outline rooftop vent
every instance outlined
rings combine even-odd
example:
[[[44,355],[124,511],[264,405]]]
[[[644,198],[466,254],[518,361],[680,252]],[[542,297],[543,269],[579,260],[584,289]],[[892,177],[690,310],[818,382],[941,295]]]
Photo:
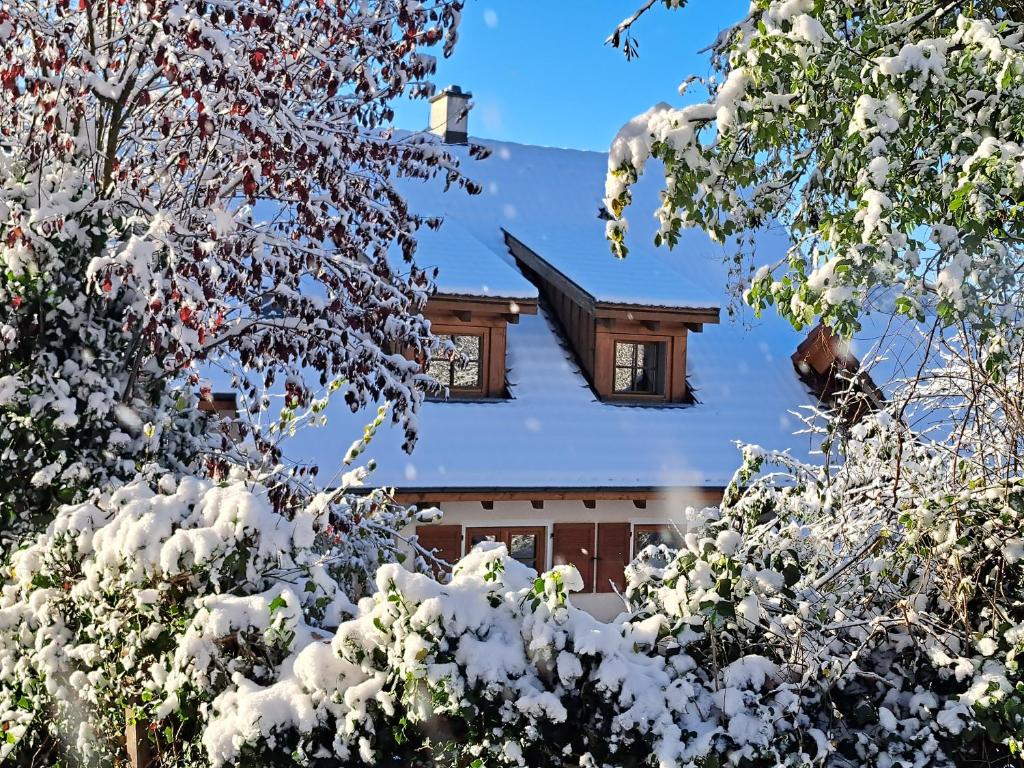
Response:
[[[468,92],[464,92],[458,85],[450,85],[430,100],[431,107],[430,114],[429,131],[443,138],[444,142],[450,144],[466,144],[468,140],[468,116],[472,94]]]

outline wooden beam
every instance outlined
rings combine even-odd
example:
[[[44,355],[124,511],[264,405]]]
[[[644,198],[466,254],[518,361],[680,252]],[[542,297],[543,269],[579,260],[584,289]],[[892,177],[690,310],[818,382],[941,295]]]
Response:
[[[720,310],[716,308],[677,309],[634,305],[613,304],[606,302],[600,302],[595,305],[595,316],[601,318],[609,318],[640,321],[660,321],[668,323],[720,323]]]
[[[511,313],[511,312],[503,315],[506,321],[511,324],[518,324],[520,316],[519,313]]]
[[[596,508],[596,500],[592,499],[584,499],[583,504],[586,508],[592,510]]]
[[[658,331],[661,325],[661,321],[655,320],[642,320],[641,323],[645,328],[651,331]]]
[[[471,322],[472,318],[472,311],[468,310],[456,310],[454,313],[457,318],[462,321],[467,323]]]
[[[688,322],[684,324],[688,330],[695,333],[703,333],[703,323],[696,323]]]
[[[542,280],[561,291],[586,310],[592,311],[595,304],[594,296],[565,275],[541,256],[520,241],[507,231],[503,229],[506,244],[513,257],[532,271]]]
[[[462,296],[451,294],[436,294],[428,299],[425,310],[431,313],[468,311],[484,315],[500,316],[508,313],[517,312],[521,314],[537,314],[537,300],[523,298],[511,299]]]

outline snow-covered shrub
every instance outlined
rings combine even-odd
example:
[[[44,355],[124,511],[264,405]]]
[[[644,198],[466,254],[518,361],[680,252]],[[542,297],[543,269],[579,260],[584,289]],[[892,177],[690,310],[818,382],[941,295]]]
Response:
[[[646,764],[674,765],[684,751],[689,720],[699,720],[694,692],[660,656],[651,652],[652,633],[600,622],[567,602],[568,593],[583,586],[577,571],[563,566],[541,576],[511,558],[501,545],[476,549],[457,564],[451,583],[444,584],[396,565],[384,565],[377,573],[377,591],[360,602],[357,617],[342,624],[330,642],[315,640],[284,665],[286,672],[278,682],[264,688],[245,680],[216,699],[204,743],[214,765],[237,761],[263,763],[277,753],[294,752],[318,764],[431,766],[436,765],[586,766]]]
[[[87,764],[106,764],[121,752],[126,717],[160,725],[150,736],[165,765],[205,762],[198,748],[210,702],[240,674],[257,683],[275,679],[280,663],[315,633],[336,626],[355,610],[348,596],[357,596],[378,565],[401,557],[392,534],[410,521],[407,513],[380,490],[361,496],[319,494],[290,509],[277,511],[267,487],[240,476],[221,482],[152,471],[109,494],[94,493],[86,502],[62,508],[45,533],[13,555],[0,598],[0,722],[6,737],[0,755],[27,764],[42,761],[51,749],[65,749]]]
[[[1024,643],[1023,485],[1017,481],[948,494],[947,457],[916,443],[898,444],[899,426],[881,416],[864,420],[848,437],[845,463],[830,473],[752,448],[721,509],[692,514],[677,557],[639,559],[627,572],[629,611],[616,621],[600,622],[568,601],[581,582],[574,568],[560,566],[540,576],[509,557],[503,547],[480,546],[459,562],[447,584],[393,562],[380,565],[371,586],[359,578],[393,553],[391,531],[410,519],[378,491],[364,499],[318,497],[284,515],[275,511],[267,490],[256,483],[154,475],[91,501],[63,508],[46,534],[17,554],[0,599],[0,715],[12,760],[62,738],[85,764],[102,764],[117,753],[126,715],[144,722],[163,765],[466,766],[832,766],[971,766],[1004,760],[1020,746],[1023,683],[1015,657]],[[775,461],[788,479],[762,472]]]
[[[630,623],[658,620],[664,624],[659,647],[686,656],[698,678],[714,690],[720,712],[711,747],[723,764],[753,766],[802,765],[817,761],[834,766],[925,766],[1002,764],[1024,739],[1024,683],[1015,658],[1024,643],[1024,571],[1021,517],[1024,513],[1024,483],[1015,480],[985,485],[964,484],[962,492],[950,493],[950,473],[958,470],[947,454],[905,439],[904,428],[881,414],[857,425],[845,446],[845,462],[834,472],[748,447],[738,484],[728,491],[721,515],[687,534],[680,555],[664,569],[632,567],[627,596],[636,611]],[[760,661],[743,671],[730,671],[753,653]],[[773,462],[783,470],[755,480],[753,476]]]

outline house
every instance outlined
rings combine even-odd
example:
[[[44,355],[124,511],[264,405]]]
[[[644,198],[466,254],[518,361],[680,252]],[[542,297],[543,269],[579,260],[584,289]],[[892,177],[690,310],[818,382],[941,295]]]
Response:
[[[630,256],[615,260],[605,240],[601,201],[607,162],[605,154],[481,140],[492,152],[484,161],[471,159],[467,150],[469,94],[453,88],[438,95],[432,105],[431,130],[462,158],[464,170],[483,185],[482,195],[442,194],[439,185],[410,185],[405,191],[413,211],[446,217],[440,231],[423,233],[417,254],[418,265],[438,268],[437,291],[425,307],[434,332],[450,337],[466,364],[436,359],[429,370],[450,389],[447,400],[426,402],[420,417],[420,440],[411,456],[402,452],[399,430],[382,430],[363,456],[377,460],[372,484],[393,486],[401,502],[442,508],[442,521],[416,527],[420,543],[452,561],[482,540],[506,542],[514,558],[541,570],[563,561],[574,564],[587,586],[573,601],[599,615],[614,615],[622,605],[612,590],[622,586],[623,568],[643,546],[670,538],[684,521],[686,507],[716,505],[740,461],[736,440],[806,455],[815,448],[812,437],[793,433],[801,425],[793,413],[817,398],[797,349],[805,338],[771,313],[758,320],[748,313],[731,318],[723,249],[701,232],[687,232],[673,252],[653,247],[654,219],[647,230],[638,225],[658,203],[656,170],[636,186]],[[338,403],[328,407],[328,427],[300,432],[288,449],[290,457],[335,468],[363,422]],[[766,256],[777,260],[788,244],[782,233],[758,241]]]

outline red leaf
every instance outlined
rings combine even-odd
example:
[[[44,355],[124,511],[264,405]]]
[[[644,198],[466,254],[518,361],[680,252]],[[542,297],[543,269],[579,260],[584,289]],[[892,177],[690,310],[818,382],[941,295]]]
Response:
[[[192,310],[188,307],[182,307],[179,312],[179,317],[182,322],[188,322],[192,314]]]

